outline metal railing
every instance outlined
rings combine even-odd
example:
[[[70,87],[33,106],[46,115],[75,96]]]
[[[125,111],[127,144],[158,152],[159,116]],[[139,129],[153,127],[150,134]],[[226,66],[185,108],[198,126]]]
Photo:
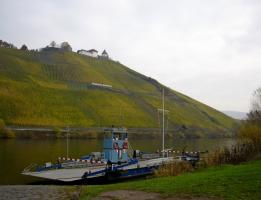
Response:
[[[26,172],[30,172],[32,168],[36,167],[38,165],[35,163],[31,163],[30,165],[26,167],[23,171],[23,173]]]

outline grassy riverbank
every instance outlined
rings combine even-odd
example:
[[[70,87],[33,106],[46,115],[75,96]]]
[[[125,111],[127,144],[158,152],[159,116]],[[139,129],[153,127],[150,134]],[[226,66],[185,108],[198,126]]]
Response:
[[[126,189],[131,190],[140,190],[150,192],[158,192],[165,196],[185,196],[196,197],[200,196],[207,197],[217,197],[222,199],[233,200],[239,199],[252,200],[261,199],[261,160],[258,160],[238,165],[224,165],[220,167],[215,167],[204,169],[190,173],[188,173],[174,177],[166,177],[120,183],[107,185],[85,186],[82,195],[82,199],[89,199],[105,191]]]

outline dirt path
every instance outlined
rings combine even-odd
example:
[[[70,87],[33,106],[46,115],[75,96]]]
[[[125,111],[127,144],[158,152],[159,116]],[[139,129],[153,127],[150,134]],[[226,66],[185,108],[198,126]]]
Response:
[[[23,200],[66,200],[71,199],[73,194],[73,190],[68,187],[64,186],[43,185],[3,185],[5,186],[0,186],[0,200],[18,200],[16,199]]]
[[[116,190],[118,191],[114,191],[106,192],[102,193],[102,194],[92,200],[222,200],[217,198],[198,197],[192,197],[188,196],[180,197],[164,197],[158,193],[150,193],[139,191],[121,190]]]

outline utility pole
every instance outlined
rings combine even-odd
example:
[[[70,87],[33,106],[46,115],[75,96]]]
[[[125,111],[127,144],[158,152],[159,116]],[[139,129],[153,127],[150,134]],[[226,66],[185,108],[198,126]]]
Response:
[[[69,137],[68,139],[69,135],[69,127],[67,127],[67,132],[66,141],[67,139],[66,143],[67,143],[66,148],[67,160],[69,158],[68,153],[69,155]]]
[[[163,86],[162,99],[162,107],[163,117],[162,132],[162,154],[164,159],[164,156],[165,143],[164,139],[165,141],[164,134],[165,130],[163,129],[165,128],[164,125],[165,121],[164,123],[165,119],[165,112],[164,108],[165,110],[164,106],[165,108],[164,101],[164,88]]]
[[[120,107],[120,126],[123,127],[124,125],[124,115],[123,110],[121,104]]]
[[[162,88],[162,108],[158,109],[158,113],[159,125],[159,131],[160,129],[160,120],[159,113],[163,112],[162,113],[162,155],[163,159],[165,157],[164,153],[165,149],[165,113],[168,114],[169,112],[169,110],[165,110],[165,97],[164,88]],[[167,119],[167,125],[168,123],[168,117]]]

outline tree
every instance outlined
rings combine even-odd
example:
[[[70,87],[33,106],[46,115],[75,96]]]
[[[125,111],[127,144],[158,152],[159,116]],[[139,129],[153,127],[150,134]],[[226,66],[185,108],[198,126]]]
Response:
[[[0,138],[4,138],[8,139],[9,138],[13,138],[15,137],[15,133],[9,129],[6,128],[5,122],[1,119],[0,120]]]
[[[252,97],[251,106],[250,112],[247,115],[247,119],[245,123],[242,123],[242,125],[239,130],[239,137],[244,140],[250,141],[254,146],[253,147],[260,152],[261,152],[261,87],[259,87],[259,88],[255,90]]]
[[[255,123],[257,123],[261,124],[261,87],[260,87],[254,91],[252,100],[251,105],[251,109],[247,116],[248,116],[248,121]]]
[[[0,47],[6,48],[10,48],[17,49],[14,45],[5,41],[1,40],[0,41]]]
[[[57,42],[53,41],[50,43],[50,47],[56,47],[56,43]]]
[[[20,49],[26,51],[28,50],[28,47],[24,44],[23,44]]]
[[[61,45],[61,49],[65,51],[72,51],[72,47],[70,46],[68,42],[62,42]]]

